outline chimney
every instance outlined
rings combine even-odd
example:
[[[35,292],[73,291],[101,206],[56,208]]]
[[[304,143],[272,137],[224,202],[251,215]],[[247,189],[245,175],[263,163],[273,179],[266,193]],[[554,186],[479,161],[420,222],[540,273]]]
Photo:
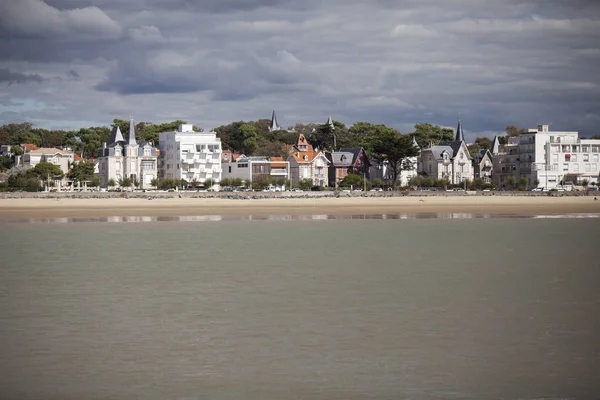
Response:
[[[102,143],[102,148],[105,149],[107,148],[107,143],[105,142]]]

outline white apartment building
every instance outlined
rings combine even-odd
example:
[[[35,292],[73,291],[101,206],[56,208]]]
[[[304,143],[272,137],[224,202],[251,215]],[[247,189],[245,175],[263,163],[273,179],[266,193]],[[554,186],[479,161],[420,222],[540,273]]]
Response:
[[[222,179],[221,155],[222,151],[221,142],[215,132],[194,132],[192,124],[181,124],[176,132],[160,132],[159,137],[160,158],[159,177],[173,179],[185,179],[188,183],[195,182],[204,183],[206,179],[211,179],[217,183]]]
[[[520,176],[528,178],[529,185],[551,189],[561,185],[581,183],[584,179],[590,182],[598,182],[600,159],[600,140],[588,139],[579,139],[578,132],[558,131],[550,131],[548,125],[538,125],[537,129],[531,129],[526,133],[520,134],[519,147]]]

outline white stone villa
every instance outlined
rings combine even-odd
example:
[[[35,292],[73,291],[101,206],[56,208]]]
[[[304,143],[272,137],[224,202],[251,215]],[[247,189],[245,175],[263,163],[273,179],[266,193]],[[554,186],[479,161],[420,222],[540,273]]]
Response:
[[[600,159],[600,140],[592,139],[579,139],[578,132],[560,131],[549,131],[549,125],[538,125],[537,129],[531,129],[519,136],[518,152],[519,162],[517,170],[519,177],[528,179],[528,185],[551,189],[561,185],[574,184],[580,184],[585,180],[589,182],[598,182]]]
[[[293,148],[287,160],[289,164],[291,181],[293,186],[297,186],[301,179],[312,179],[313,185],[324,187],[328,186],[328,168],[329,162],[323,152],[314,150],[312,145],[310,145],[303,134],[300,134],[297,143]]]
[[[431,145],[421,151],[419,158],[419,174],[437,179],[448,179],[451,184],[460,184],[467,180],[473,180],[474,174],[471,157],[464,139],[464,135],[461,121],[459,119],[455,140],[450,142],[441,142],[437,145]]]
[[[194,132],[192,124],[181,124],[177,131],[159,133],[160,163],[160,178],[177,179],[184,179],[189,183],[195,182],[203,184],[207,179],[211,179],[218,184],[222,178],[221,154],[222,152],[221,141],[214,132]]]
[[[98,175],[101,179],[101,187],[107,187],[111,178],[118,186],[120,180],[124,178],[129,178],[138,181],[141,188],[148,188],[152,187],[152,182],[157,176],[157,149],[150,143],[143,140],[136,140],[134,122],[131,118],[128,138],[125,140],[118,126],[114,126],[108,143],[103,143],[98,155]]]

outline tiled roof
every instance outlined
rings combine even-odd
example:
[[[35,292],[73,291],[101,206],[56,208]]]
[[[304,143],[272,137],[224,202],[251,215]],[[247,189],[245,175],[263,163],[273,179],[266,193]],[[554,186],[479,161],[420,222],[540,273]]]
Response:
[[[337,152],[333,152],[327,157],[333,164],[336,168],[350,167],[353,165],[352,162],[354,158],[353,153],[346,151],[341,151]]]
[[[32,151],[29,153],[38,154],[59,154],[64,155],[75,154],[71,151],[58,149],[56,148],[39,148],[37,149]]]
[[[84,161],[84,159],[76,153],[74,153],[74,161]]]
[[[238,153],[233,153],[232,155],[232,159],[235,161],[239,158],[243,156],[244,156],[244,154]]]
[[[312,146],[310,151],[296,151],[291,154],[297,162],[302,163],[308,163],[313,161],[321,152],[312,150]]]
[[[25,148],[31,151],[36,150],[40,149],[39,148],[33,144],[21,144],[20,146]]]
[[[283,158],[284,157],[270,157],[271,165],[272,168],[284,168],[286,167],[286,163]]]

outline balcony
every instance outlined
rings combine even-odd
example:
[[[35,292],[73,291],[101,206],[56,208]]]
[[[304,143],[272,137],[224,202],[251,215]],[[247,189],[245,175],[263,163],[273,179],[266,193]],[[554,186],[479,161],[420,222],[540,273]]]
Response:
[[[287,176],[287,170],[283,169],[273,169],[270,171],[270,175],[273,176]]]

